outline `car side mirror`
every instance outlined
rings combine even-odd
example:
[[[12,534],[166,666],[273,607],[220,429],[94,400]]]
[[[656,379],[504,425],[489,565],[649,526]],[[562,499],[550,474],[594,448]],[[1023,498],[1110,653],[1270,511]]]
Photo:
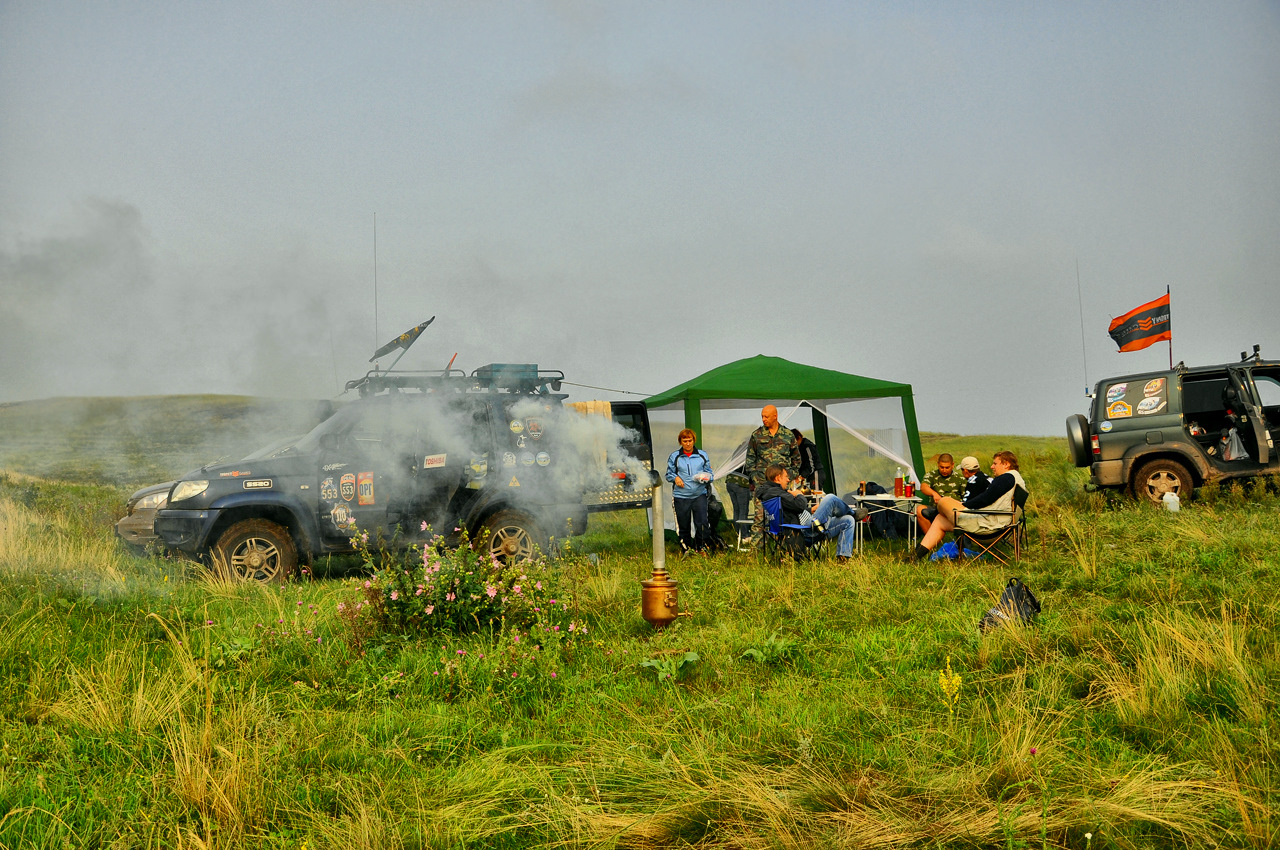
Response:
[[[335,451],[339,448],[340,442],[338,435],[331,433],[326,433],[321,436],[319,440],[319,445],[322,450],[327,451]]]

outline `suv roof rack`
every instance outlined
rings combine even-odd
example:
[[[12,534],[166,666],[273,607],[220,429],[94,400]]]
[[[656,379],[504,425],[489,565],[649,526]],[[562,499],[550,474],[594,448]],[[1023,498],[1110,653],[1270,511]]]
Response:
[[[568,397],[559,392],[565,374],[559,370],[539,370],[536,364],[490,364],[478,368],[468,375],[461,369],[448,369],[433,371],[398,371],[373,369],[360,378],[347,381],[344,391],[357,390],[361,397],[384,393],[466,393],[485,392],[548,396],[561,401]]]

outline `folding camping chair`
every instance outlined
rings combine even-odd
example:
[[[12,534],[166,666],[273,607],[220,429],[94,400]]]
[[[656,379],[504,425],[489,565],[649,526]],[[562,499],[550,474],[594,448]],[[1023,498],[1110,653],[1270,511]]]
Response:
[[[765,521],[762,547],[764,554],[768,558],[771,548],[775,557],[789,556],[797,560],[803,560],[809,557],[816,557],[824,551],[828,539],[824,534],[810,526],[798,524],[782,523],[781,497],[776,497],[763,502]]]
[[[1029,493],[1023,487],[1016,487],[1014,493],[1014,505],[1010,511],[961,509],[956,511],[955,539],[959,560],[968,557],[979,558],[986,555],[1007,566],[1020,560],[1021,547],[1025,540],[1026,529],[1025,506]],[[999,527],[981,531],[968,531],[959,527],[964,515],[995,518],[1005,523]],[[973,552],[971,557],[966,554],[966,548]]]

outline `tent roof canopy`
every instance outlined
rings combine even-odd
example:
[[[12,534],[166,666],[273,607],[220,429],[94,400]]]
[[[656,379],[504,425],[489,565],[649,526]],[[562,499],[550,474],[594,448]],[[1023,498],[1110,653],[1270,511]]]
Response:
[[[753,407],[761,400],[776,401],[787,399],[823,400],[833,402],[889,397],[911,398],[911,385],[871,378],[795,363],[782,358],[758,355],[720,366],[680,385],[646,399],[645,404],[651,409],[682,405],[688,399],[698,399],[705,409],[727,409]],[[780,397],[779,388],[785,388],[786,396]]]

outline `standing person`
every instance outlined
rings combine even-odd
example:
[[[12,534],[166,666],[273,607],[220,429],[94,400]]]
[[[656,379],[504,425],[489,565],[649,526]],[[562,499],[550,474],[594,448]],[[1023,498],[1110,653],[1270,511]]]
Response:
[[[913,554],[918,560],[926,557],[948,532],[957,527],[957,511],[967,510],[1014,511],[1016,489],[1026,490],[1026,485],[1019,471],[1017,457],[1010,451],[1001,451],[994,454],[991,466],[994,476],[985,490],[970,501],[963,503],[955,499],[945,497],[939,500],[937,506],[938,514]],[[987,528],[995,529],[1003,526],[990,524],[996,519],[973,514],[961,517],[966,531],[981,531]]]
[[[800,430],[792,429],[800,456],[800,465],[798,471],[798,476],[810,489],[815,491],[820,489],[819,480],[823,470],[823,466],[816,449],[816,444],[804,436]]]
[[[757,541],[761,540],[763,513],[756,490],[766,482],[766,469],[775,464],[787,470],[789,476],[798,475],[801,461],[798,446],[791,430],[779,424],[777,407],[771,404],[763,407],[761,411],[762,426],[751,434],[744,463],[744,471],[749,478],[755,501],[755,519],[752,529],[752,538]]]
[[[744,471],[748,476],[754,490],[767,480],[765,474],[768,466],[776,464],[787,470],[790,476],[798,475],[801,462],[800,452],[792,430],[779,424],[777,407],[767,404],[761,411],[762,426],[751,434],[744,463]]]
[[[936,469],[927,472],[920,485],[920,492],[931,499],[934,504],[927,506],[922,504],[916,507],[916,519],[921,532],[927,533],[931,520],[937,515],[936,504],[942,498],[947,497],[962,501],[964,495],[965,477],[954,474],[954,459],[950,453],[943,453],[938,456]]]
[[[681,549],[687,552],[708,549],[711,531],[708,522],[708,490],[713,477],[712,469],[707,454],[695,446],[696,433],[687,428],[680,431],[678,436],[680,447],[669,456],[665,479],[673,485],[675,512]]]

